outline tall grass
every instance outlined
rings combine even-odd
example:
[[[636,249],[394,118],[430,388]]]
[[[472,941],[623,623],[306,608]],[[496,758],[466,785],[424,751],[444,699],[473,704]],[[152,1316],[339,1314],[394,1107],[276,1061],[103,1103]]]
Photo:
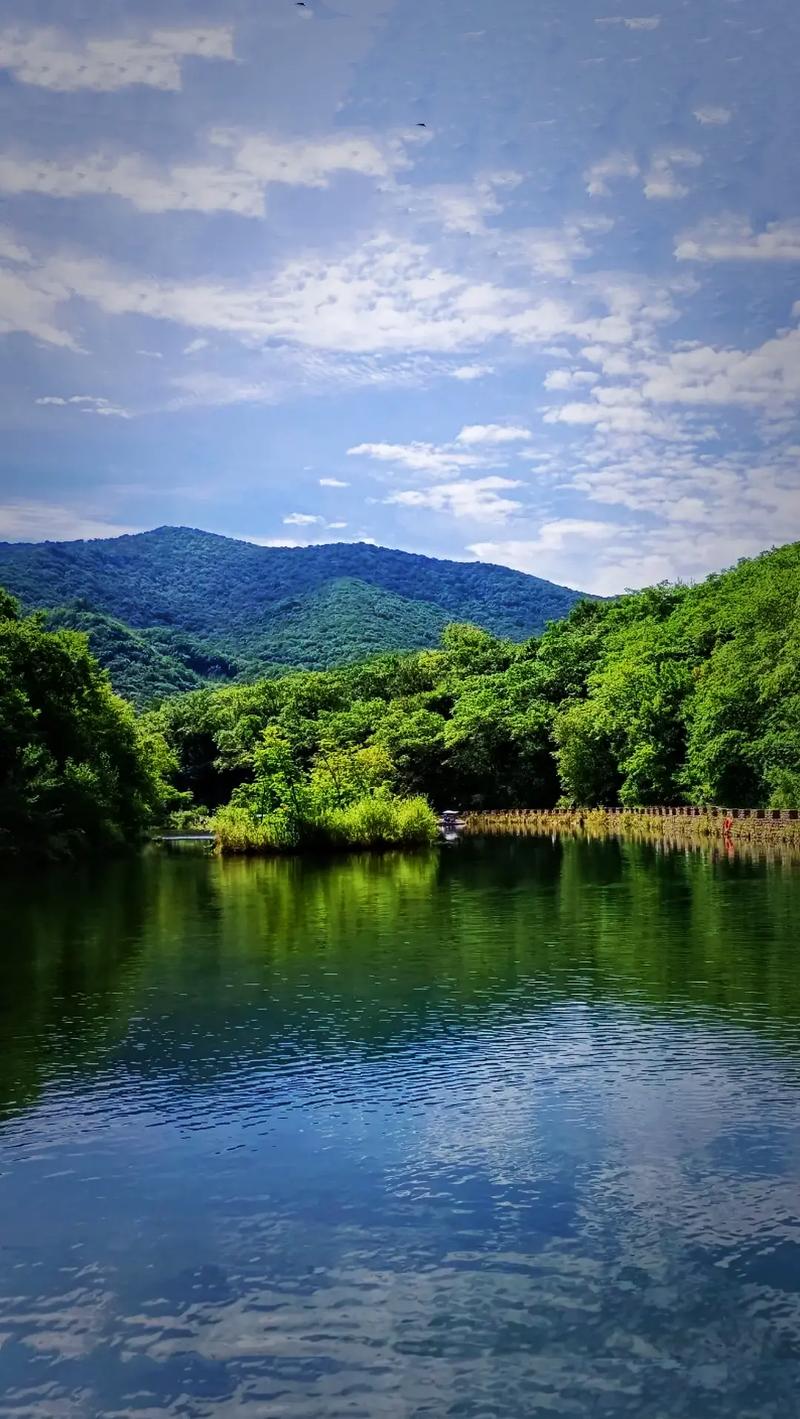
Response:
[[[261,854],[293,852],[311,849],[330,850],[372,849],[429,844],[438,837],[438,819],[424,797],[403,798],[387,794],[364,797],[343,808],[327,808],[299,813],[283,807],[261,818],[256,817],[243,807],[231,805],[219,811],[211,825],[216,837],[218,851],[224,854]]]

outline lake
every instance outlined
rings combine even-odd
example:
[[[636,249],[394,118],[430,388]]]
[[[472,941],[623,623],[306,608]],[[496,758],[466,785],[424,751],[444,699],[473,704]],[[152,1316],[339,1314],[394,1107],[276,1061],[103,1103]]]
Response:
[[[4,881],[0,893],[0,1411],[23,1419],[278,1416],[282,1419],[571,1416],[575,1419],[789,1419],[800,1391],[800,869],[616,842],[469,840],[413,855],[319,861],[217,860],[197,847],[154,850],[134,860]]]

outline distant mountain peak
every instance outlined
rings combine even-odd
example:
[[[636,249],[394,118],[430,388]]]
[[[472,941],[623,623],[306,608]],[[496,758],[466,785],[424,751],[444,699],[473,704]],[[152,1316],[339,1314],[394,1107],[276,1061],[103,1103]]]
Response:
[[[470,621],[501,637],[521,641],[540,631],[549,620],[563,618],[582,593],[509,568],[476,561],[446,560],[368,543],[322,543],[301,547],[269,547],[192,527],[166,525],[105,540],[0,545],[0,582],[28,607],[70,608],[102,618],[85,627],[101,660],[103,635],[111,637],[111,620],[158,641],[159,685],[164,683],[164,656],[171,653],[198,664],[214,663],[224,673],[255,676],[277,666],[323,668],[387,650],[407,650],[436,645],[447,621]],[[120,666],[118,625],[114,679],[120,690],[133,694]],[[135,647],[140,664],[144,664],[141,636]],[[142,700],[146,687],[133,696]]]

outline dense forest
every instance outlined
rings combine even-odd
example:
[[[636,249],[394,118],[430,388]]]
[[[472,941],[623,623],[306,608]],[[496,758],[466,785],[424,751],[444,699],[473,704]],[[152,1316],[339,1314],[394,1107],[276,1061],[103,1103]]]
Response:
[[[172,796],[160,770],[174,770],[177,764],[167,762],[165,741],[157,737],[148,743],[131,707],[112,692],[108,679],[88,650],[85,636],[73,631],[48,631],[42,614],[22,618],[17,603],[0,589],[0,856],[68,856],[80,851],[134,842]]]
[[[221,844],[233,850],[289,848],[323,841],[342,845],[427,840],[433,831],[428,803],[438,808],[691,803],[782,807],[800,804],[800,543],[769,552],[693,587],[662,585],[605,602],[585,600],[521,645],[465,623],[445,627],[439,648],[382,655],[327,671],[302,671],[240,685],[197,689],[167,699],[138,718],[114,694],[77,631],[47,631],[43,616],[23,618],[5,597],[0,632],[1,819],[6,842],[66,841],[70,833],[88,842],[134,837],[148,819],[171,813],[176,823],[212,813]]]
[[[0,545],[0,581],[28,610],[47,608],[54,626],[67,625],[87,632],[93,653],[110,674],[115,690],[138,706],[206,683],[240,681],[281,674],[294,667],[325,669],[385,652],[437,646],[444,626],[453,621],[474,623],[500,636],[521,642],[567,612],[580,594],[533,576],[478,562],[450,562],[365,544],[335,544],[296,548],[269,548],[187,528],[164,527],[142,534],[89,541]]]
[[[162,736],[181,766],[175,785],[209,810],[230,802],[246,813],[265,795],[278,758],[311,777],[337,756],[382,755],[388,781],[399,794],[421,794],[440,807],[687,803],[792,806],[800,802],[800,543],[764,554],[693,587],[662,585],[605,602],[585,601],[538,636],[518,645],[466,624],[446,628],[440,649],[384,656],[328,672],[295,673],[276,681],[198,691],[168,701],[144,718],[151,734]]]

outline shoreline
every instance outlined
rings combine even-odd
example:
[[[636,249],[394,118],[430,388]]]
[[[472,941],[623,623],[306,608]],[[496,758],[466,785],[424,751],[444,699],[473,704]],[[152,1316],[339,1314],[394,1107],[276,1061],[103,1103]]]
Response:
[[[696,848],[717,851],[729,857],[739,852],[747,856],[779,856],[788,860],[800,860],[800,815],[797,810],[652,809],[597,809],[503,810],[465,813],[464,834],[470,836],[560,836],[598,840],[617,838],[654,843],[680,849]]]

